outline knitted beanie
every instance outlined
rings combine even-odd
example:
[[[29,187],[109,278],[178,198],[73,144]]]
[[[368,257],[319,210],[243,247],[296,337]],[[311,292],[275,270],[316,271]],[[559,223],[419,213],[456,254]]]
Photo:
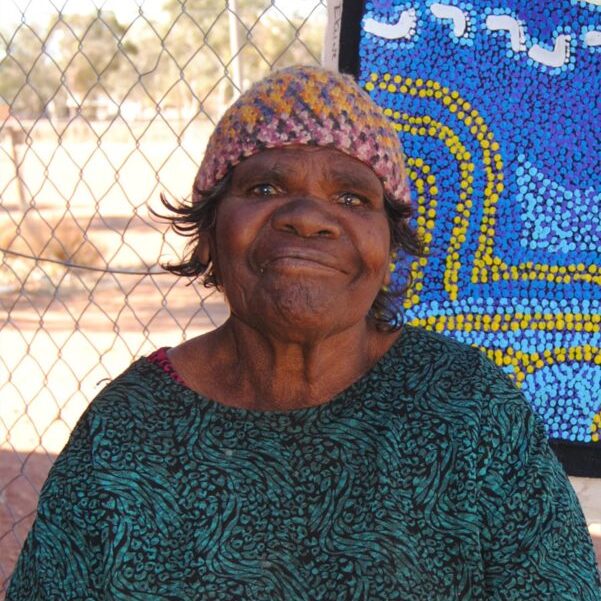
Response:
[[[390,199],[403,204],[408,203],[408,186],[400,141],[392,124],[383,114],[382,110],[358,85],[352,77],[318,67],[296,66],[274,72],[255,84],[232,104],[218,123],[209,140],[202,163],[195,179],[195,191],[208,191],[225,176],[229,168],[264,150],[294,145],[311,145],[336,149],[367,164],[381,180],[385,193]]]

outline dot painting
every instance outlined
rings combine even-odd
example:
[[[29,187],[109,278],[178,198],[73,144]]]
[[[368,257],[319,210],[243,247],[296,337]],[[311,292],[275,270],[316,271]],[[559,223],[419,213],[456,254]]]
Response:
[[[601,451],[601,5],[584,1],[560,2],[556,0],[444,2],[393,0],[365,1],[359,27],[358,56],[350,69],[395,125],[404,147],[415,209],[415,224],[425,243],[427,256],[412,262],[413,284],[405,303],[405,320],[479,347],[513,378],[544,422],[549,438],[568,443],[583,443]],[[343,31],[339,50],[349,64]],[[395,272],[400,281],[404,272],[400,267]]]

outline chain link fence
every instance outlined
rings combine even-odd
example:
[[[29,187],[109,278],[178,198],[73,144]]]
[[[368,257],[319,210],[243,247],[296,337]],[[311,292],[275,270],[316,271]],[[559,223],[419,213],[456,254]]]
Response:
[[[298,63],[319,63],[326,20],[325,0],[16,0],[3,3],[0,39],[0,596],[4,590],[34,516],[37,496],[48,471],[85,407],[108,379],[113,378],[136,357],[208,330],[224,320],[228,312],[218,293],[182,281],[160,269],[159,263],[175,260],[182,252],[182,243],[149,213],[148,206],[157,208],[160,191],[172,198],[187,197],[211,127],[240,91],[272,69]]]

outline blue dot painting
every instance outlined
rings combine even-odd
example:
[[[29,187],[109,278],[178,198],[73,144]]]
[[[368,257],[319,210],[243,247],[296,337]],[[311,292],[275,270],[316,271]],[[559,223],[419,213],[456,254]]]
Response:
[[[425,243],[427,256],[412,263],[413,284],[405,305],[405,322],[427,327],[478,347],[509,374],[540,416],[555,449],[571,474],[601,475],[601,0],[458,1],[400,0],[373,0],[362,3],[345,1],[331,12],[329,56],[340,70],[353,73],[394,124],[403,143],[416,211],[415,224]]]

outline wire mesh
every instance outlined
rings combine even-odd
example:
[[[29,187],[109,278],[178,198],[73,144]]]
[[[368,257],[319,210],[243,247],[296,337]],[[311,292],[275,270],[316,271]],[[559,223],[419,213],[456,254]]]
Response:
[[[271,70],[294,63],[319,63],[326,17],[325,0],[225,0],[103,1],[16,0],[4,4],[0,33],[0,596],[5,590],[19,551],[34,517],[37,496],[48,471],[84,409],[107,380],[113,378],[136,357],[210,329],[225,319],[228,311],[218,293],[184,283],[161,269],[159,264],[180,257],[183,244],[148,212],[162,190],[171,198],[186,198],[210,130],[226,106],[250,83]]]

